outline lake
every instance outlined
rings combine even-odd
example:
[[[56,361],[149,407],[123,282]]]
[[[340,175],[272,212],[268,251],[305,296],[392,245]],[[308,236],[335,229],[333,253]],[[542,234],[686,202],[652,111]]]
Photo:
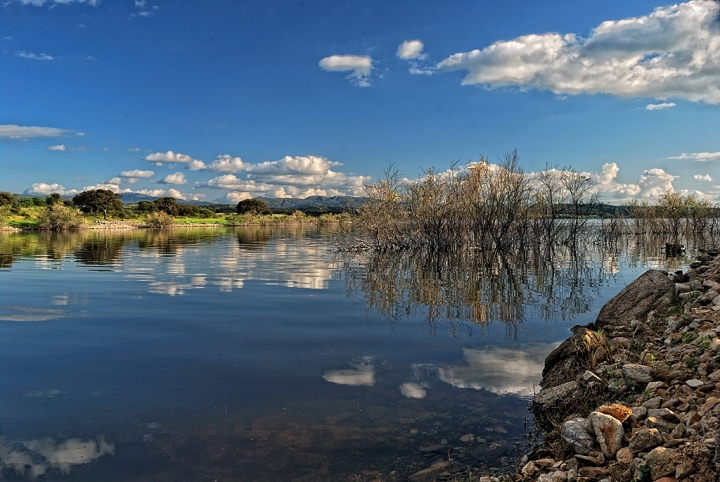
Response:
[[[533,423],[527,405],[538,385],[545,356],[569,335],[569,327],[593,321],[602,304],[649,267],[683,268],[689,258],[664,260],[659,248],[632,240],[619,247],[584,246],[582,252],[556,252],[552,264],[540,254],[495,262],[435,256],[335,253],[331,227],[288,226],[59,233],[0,233],[0,475],[12,479],[87,481],[262,480],[404,480],[436,459],[449,457],[482,470],[507,470],[528,447],[524,435]]]

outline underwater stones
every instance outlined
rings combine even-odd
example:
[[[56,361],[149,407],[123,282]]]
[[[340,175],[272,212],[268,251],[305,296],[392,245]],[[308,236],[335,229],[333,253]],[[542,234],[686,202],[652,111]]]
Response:
[[[625,433],[621,423],[615,418],[609,415],[595,411],[590,413],[588,418],[591,423],[602,452],[606,457],[610,458],[614,457],[617,452],[622,446],[623,437]]]
[[[583,418],[575,418],[562,424],[561,429],[561,437],[571,446],[575,453],[586,455],[588,454],[596,448],[596,441],[594,436],[589,433],[587,429],[588,421]]]

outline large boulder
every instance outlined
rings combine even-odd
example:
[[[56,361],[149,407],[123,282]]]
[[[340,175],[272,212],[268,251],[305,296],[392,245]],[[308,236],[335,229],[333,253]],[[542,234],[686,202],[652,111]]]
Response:
[[[597,318],[596,323],[599,327],[610,325],[617,325],[629,323],[633,319],[644,321],[650,311],[657,310],[669,305],[672,294],[676,284],[660,271],[650,269],[639,277],[603,306]]]

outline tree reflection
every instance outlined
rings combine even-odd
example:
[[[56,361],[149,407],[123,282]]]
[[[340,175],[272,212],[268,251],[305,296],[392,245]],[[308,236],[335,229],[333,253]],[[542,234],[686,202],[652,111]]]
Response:
[[[97,235],[86,238],[81,247],[75,251],[76,260],[84,265],[97,266],[115,265],[120,263],[125,241],[125,236],[117,236]]]
[[[343,254],[336,260],[350,292],[361,294],[368,308],[376,310],[393,321],[403,318],[423,318],[433,327],[439,321],[449,321],[454,329],[470,330],[478,326],[483,334],[489,322],[496,321],[507,324],[509,337],[516,337],[516,325],[531,317],[547,320],[558,319],[571,319],[590,310],[598,289],[609,275],[605,264],[601,262],[603,251],[590,245],[582,248],[560,247],[548,252],[541,249],[488,256],[478,251],[469,250],[447,253],[410,252]]]

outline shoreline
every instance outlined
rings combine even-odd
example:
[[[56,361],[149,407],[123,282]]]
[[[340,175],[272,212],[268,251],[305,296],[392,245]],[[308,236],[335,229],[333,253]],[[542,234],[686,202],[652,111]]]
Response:
[[[545,430],[544,443],[523,458],[513,480],[525,482],[613,482],[617,481],[712,482],[720,479],[720,252],[712,250],[700,255],[687,272],[668,273],[651,269],[644,273],[603,306],[595,322],[572,328],[573,334],[545,359],[541,388],[531,404],[537,426]]]

